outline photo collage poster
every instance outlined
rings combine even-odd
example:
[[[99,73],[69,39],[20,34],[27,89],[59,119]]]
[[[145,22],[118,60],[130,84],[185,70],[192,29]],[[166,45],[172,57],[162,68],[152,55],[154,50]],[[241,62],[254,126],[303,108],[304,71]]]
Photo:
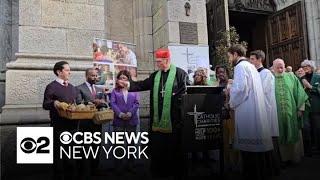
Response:
[[[110,91],[115,87],[116,77],[118,73],[122,70],[129,70],[132,80],[137,80],[137,59],[135,53],[135,45],[128,43],[116,41],[95,38],[92,46],[93,50],[93,65],[98,71],[99,80],[97,85]]]

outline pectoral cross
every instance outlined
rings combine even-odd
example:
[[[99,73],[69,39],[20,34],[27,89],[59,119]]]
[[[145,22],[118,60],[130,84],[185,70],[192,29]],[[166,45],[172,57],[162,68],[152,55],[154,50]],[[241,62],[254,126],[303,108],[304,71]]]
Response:
[[[164,77],[161,77],[161,89],[160,93],[161,93],[163,99],[165,93],[165,89],[164,85],[165,87],[164,83],[163,78]],[[161,76],[163,75],[161,73]]]
[[[162,96],[163,99],[165,92],[165,91],[162,87],[162,90],[160,92]]]

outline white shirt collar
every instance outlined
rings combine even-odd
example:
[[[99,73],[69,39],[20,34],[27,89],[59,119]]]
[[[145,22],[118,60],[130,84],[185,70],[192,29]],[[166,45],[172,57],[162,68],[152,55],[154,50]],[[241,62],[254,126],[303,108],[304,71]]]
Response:
[[[64,86],[64,84],[65,80],[62,79],[58,77],[57,76],[56,80],[58,83]],[[67,80],[67,82],[68,82],[68,81]]]
[[[91,93],[92,93],[91,83],[90,85],[90,83],[86,81],[87,82],[85,82]],[[93,83],[93,87],[95,90],[95,85]]]
[[[128,90],[124,89],[122,89],[122,91],[125,103],[127,103],[128,97]]]

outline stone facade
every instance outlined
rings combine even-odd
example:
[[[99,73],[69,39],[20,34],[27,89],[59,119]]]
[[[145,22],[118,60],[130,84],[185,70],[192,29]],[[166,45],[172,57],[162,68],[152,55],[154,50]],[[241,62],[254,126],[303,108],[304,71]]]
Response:
[[[137,48],[138,70],[139,78],[142,79],[149,75],[154,69],[153,58],[151,0],[128,0],[124,1],[114,0],[28,0],[20,1],[16,0],[12,1],[5,0],[0,2],[1,17],[0,22],[0,55],[1,69],[6,69],[6,83],[4,89],[4,72],[1,76],[0,92],[1,94],[0,103],[6,101],[0,120],[1,128],[1,163],[2,177],[14,176],[18,168],[15,159],[15,136],[16,126],[39,126],[48,125],[49,121],[48,112],[42,109],[43,94],[46,85],[56,78],[51,70],[55,62],[65,60],[69,62],[72,70],[71,83],[77,85],[84,81],[84,69],[92,66],[91,44],[95,37],[122,41],[136,44]],[[148,116],[149,92],[143,92],[141,96],[141,116]],[[19,166],[19,172],[27,172],[30,166]],[[47,169],[40,168],[39,172]],[[4,44],[1,42],[9,42]]]
[[[198,39],[198,45],[192,46],[207,46],[208,42],[206,10],[206,0],[81,0],[0,0],[0,108],[6,102],[0,119],[1,129],[1,144],[6,144],[6,147],[15,147],[15,126],[32,126],[41,123],[46,126],[49,122],[48,113],[42,109],[42,99],[45,86],[55,78],[51,69],[55,62],[62,60],[69,61],[72,69],[72,76],[71,83],[77,85],[84,81],[84,69],[92,65],[91,46],[93,38],[97,37],[132,43],[136,45],[136,53],[138,61],[138,78],[143,79],[154,71],[154,50],[163,47],[180,45],[180,35],[179,22],[197,23]],[[305,0],[310,58],[316,60],[320,66],[320,4],[318,0]],[[14,174],[17,172],[8,170],[17,167],[14,153],[5,153],[13,156],[3,156],[5,152],[15,152],[14,148],[5,148],[1,146],[1,165],[7,165],[1,168],[5,172]],[[147,117],[149,112],[149,92],[142,92],[141,97],[141,108],[140,115]],[[299,0],[275,0],[278,10],[283,9]],[[186,1],[191,5],[190,16],[186,16],[185,7]]]
[[[153,32],[153,45],[154,49],[165,47],[169,45],[180,45],[180,35],[179,22],[197,23],[198,39],[198,45],[203,45],[208,46],[207,24],[205,0],[200,0],[188,1],[184,0],[166,1],[158,1],[154,0],[152,9],[153,19],[153,24],[152,28]],[[189,3],[191,7],[189,16],[186,15],[185,3]]]
[[[86,58],[88,62],[91,60],[91,42],[94,37],[99,37],[132,43],[136,45],[136,53],[138,60],[139,78],[141,79],[147,76],[154,69],[153,58],[153,53],[154,49],[180,44],[179,26],[179,22],[188,22],[197,23],[199,45],[207,45],[207,27],[205,5],[205,0],[197,0],[193,1],[179,0],[172,1],[162,0],[132,0],[126,2],[117,0],[28,0],[20,1],[16,0],[12,1],[1,1],[0,37],[1,41],[0,47],[0,75],[0,107],[4,102],[6,96],[8,105],[13,105],[12,101],[16,96],[12,96],[14,91],[7,80],[7,96],[4,87],[6,64],[13,60],[17,60],[8,64],[8,71],[7,75],[11,75],[10,69],[14,69],[14,74],[18,76],[19,72],[19,68],[25,70],[29,68],[36,70],[45,70],[35,64],[44,62],[39,60],[40,55],[46,55],[42,58],[49,58],[48,66],[53,65],[55,61],[50,57],[59,56],[67,56],[71,59]],[[318,49],[320,49],[320,36],[319,9],[320,3],[315,0],[305,0],[306,16],[308,35],[310,58],[318,61],[319,65],[320,57]],[[289,6],[299,0],[275,0],[277,11]],[[184,3],[189,2],[191,6],[190,16],[185,16],[185,10]],[[41,101],[41,90],[38,90],[37,101],[29,101],[33,104],[39,104]],[[28,67],[23,67],[23,62],[28,58]],[[147,106],[147,100],[143,100],[143,104]],[[14,56],[18,51],[19,57]],[[29,80],[22,80],[21,84]],[[7,77],[8,80],[14,77]],[[38,58],[33,58],[35,54]],[[22,98],[18,96],[17,100]],[[30,57],[24,58],[29,55]]]
[[[42,103],[45,86],[55,79],[52,69],[55,62],[65,60],[70,63],[72,70],[72,75],[71,84],[78,85],[84,81],[84,69],[92,66],[92,51],[91,46],[92,42],[95,37],[106,38],[105,26],[106,21],[104,0],[17,0],[8,7],[11,11],[7,19],[11,19],[11,35],[5,37],[9,42],[12,47],[9,54],[16,61],[12,61],[7,57],[4,64],[2,59],[3,52],[1,50],[1,63],[6,65],[5,106],[2,107],[1,122],[1,165],[2,173],[1,177],[14,175],[19,168],[19,172],[26,172],[30,166],[17,166],[15,158],[15,137],[16,126],[29,126],[48,125],[49,121],[48,111],[42,110]],[[9,151],[14,153],[4,153]]]
[[[52,73],[52,68],[55,62],[59,60],[65,60],[69,61],[73,71],[73,84],[78,85],[84,80],[83,70],[91,65],[91,43],[95,37],[100,37],[105,38],[106,34],[105,29],[105,17],[104,12],[105,6],[103,0],[58,0],[25,0],[19,1],[18,18],[18,37],[17,42],[18,46],[16,60],[7,64],[6,81],[6,104],[3,108],[2,121],[14,123],[22,121],[20,116],[14,116],[10,114],[12,108],[16,111],[18,107],[22,106],[22,110],[29,104],[40,106],[42,102],[45,85],[55,78]],[[44,119],[42,115],[47,113],[37,110],[33,120]]]
[[[7,95],[1,97],[6,99],[6,106],[3,107],[2,121],[11,122],[21,121],[20,116],[15,119],[9,113],[11,108],[32,104],[41,107],[42,98],[45,85],[55,78],[53,75],[49,76],[53,65],[56,61],[65,59],[71,62],[74,78],[73,84],[78,85],[83,79],[81,73],[86,67],[90,67],[91,63],[91,41],[96,37],[122,41],[136,44],[138,64],[139,78],[141,79],[147,76],[154,70],[153,55],[152,8],[152,0],[140,0],[126,1],[110,0],[106,1],[102,0],[25,0],[17,2],[16,22],[18,26],[15,31],[18,35],[13,38],[6,36],[7,40],[18,47],[13,54],[18,53],[15,61],[7,64],[7,82],[6,89]],[[148,101],[148,93],[144,93],[142,101],[142,114],[147,115]],[[37,87],[26,88],[28,82],[38,82]],[[23,90],[19,91],[15,89],[15,83],[23,85]],[[3,61],[2,68],[6,69],[5,65],[9,60]],[[39,72],[43,72],[43,79],[39,80],[37,76],[42,76]],[[44,113],[39,113],[39,119],[42,119]],[[9,14],[8,17],[13,17],[13,14]],[[11,9],[8,7],[2,7],[6,9]],[[1,55],[5,54],[1,51]]]

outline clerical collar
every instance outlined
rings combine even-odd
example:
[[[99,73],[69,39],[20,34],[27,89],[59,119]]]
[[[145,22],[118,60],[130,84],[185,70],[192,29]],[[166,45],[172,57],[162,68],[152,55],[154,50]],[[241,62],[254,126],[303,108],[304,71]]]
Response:
[[[162,70],[163,73],[166,73],[170,71],[170,68],[166,70]]]
[[[257,71],[260,72],[265,68],[263,66],[259,68],[258,67]]]
[[[247,60],[243,58],[244,59],[239,59],[235,65],[236,66],[241,62]]]

